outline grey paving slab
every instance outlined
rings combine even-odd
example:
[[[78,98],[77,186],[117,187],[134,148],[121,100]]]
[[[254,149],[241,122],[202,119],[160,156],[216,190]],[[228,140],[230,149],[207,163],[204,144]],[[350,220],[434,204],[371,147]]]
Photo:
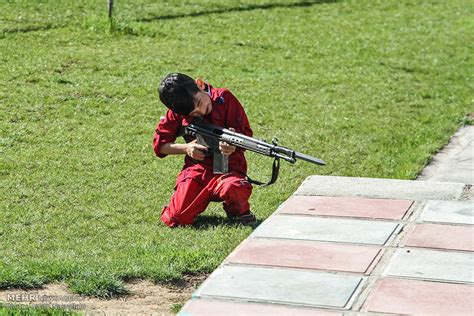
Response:
[[[454,182],[454,181],[462,183],[470,184],[474,183],[473,179],[474,177],[474,173],[472,168],[457,166],[456,167],[447,165],[445,168],[441,168],[437,171],[444,174],[441,176],[435,176],[428,181],[441,181],[448,182],[446,181]]]
[[[445,281],[467,283],[474,283],[474,253],[470,252],[463,252],[445,251],[431,250],[408,248],[404,248],[396,251],[384,273],[389,276],[406,277],[429,280]]]
[[[431,200],[426,203],[420,216],[419,221],[428,222],[452,223],[459,224],[467,224],[474,225],[474,201],[441,201]]]
[[[393,222],[347,219],[320,218],[316,217],[281,215],[274,215],[268,219],[255,230],[252,236],[257,237],[264,237],[290,239],[325,241],[366,244],[381,245],[385,244],[391,235],[399,225]]]
[[[424,169],[418,178],[420,180],[452,182],[459,182],[469,184],[474,184],[474,126],[465,126],[457,131],[455,135],[451,139],[448,145],[444,147],[441,151],[434,156],[432,162],[426,167]]]
[[[465,185],[461,183],[433,182],[427,181],[418,181],[386,179],[324,176],[309,176],[302,184],[295,193],[295,195],[337,196],[356,196],[374,198],[399,199],[420,200],[455,200],[460,198],[463,192]]]
[[[358,290],[363,278],[356,276],[348,276],[294,269],[273,268],[230,266],[223,266],[214,272],[201,286],[195,293],[193,297],[224,298],[261,302],[268,302],[320,307],[350,308],[350,299]]]

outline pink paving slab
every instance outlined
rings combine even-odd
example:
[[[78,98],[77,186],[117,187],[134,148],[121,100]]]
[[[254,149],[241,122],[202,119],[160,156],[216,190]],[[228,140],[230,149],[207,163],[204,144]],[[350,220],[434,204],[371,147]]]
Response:
[[[377,285],[372,291],[363,307],[363,311],[400,314],[451,315],[473,315],[473,308],[474,286],[462,284],[455,284],[397,279],[384,279],[378,281]]]
[[[434,224],[417,224],[405,243],[405,246],[429,248],[434,248],[467,251],[474,251],[474,226],[458,226]]]
[[[312,196],[292,196],[284,203],[280,209],[280,213],[333,216],[350,217],[375,218],[401,220],[410,207],[414,201],[406,200],[374,199],[351,197],[334,197]]]
[[[241,316],[254,315],[277,315],[282,316],[286,315],[291,316],[333,316],[342,315],[341,313],[331,312],[308,308],[256,303],[231,302],[214,300],[195,299],[191,300],[184,306],[179,315],[187,315],[191,316],[196,315],[210,316],[215,315]]]
[[[226,259],[226,263],[231,263],[274,266],[324,270],[341,271],[363,273],[370,273],[374,266],[373,262],[379,259],[380,248],[319,242],[313,241],[267,239],[253,238],[246,241],[238,248]]]

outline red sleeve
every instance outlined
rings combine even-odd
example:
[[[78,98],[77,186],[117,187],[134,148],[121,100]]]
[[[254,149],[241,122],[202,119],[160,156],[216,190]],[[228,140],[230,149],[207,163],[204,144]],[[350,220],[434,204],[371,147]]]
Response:
[[[249,123],[249,121],[244,109],[240,102],[238,100],[230,91],[226,90],[222,95],[224,99],[228,105],[226,116],[226,126],[234,128],[236,132],[252,137],[253,133]]]
[[[160,146],[166,143],[174,143],[176,139],[178,131],[181,125],[181,120],[178,115],[173,112],[168,110],[165,116],[160,121],[157,126],[154,134],[153,147],[155,153],[158,157],[163,158],[168,156],[159,152]]]

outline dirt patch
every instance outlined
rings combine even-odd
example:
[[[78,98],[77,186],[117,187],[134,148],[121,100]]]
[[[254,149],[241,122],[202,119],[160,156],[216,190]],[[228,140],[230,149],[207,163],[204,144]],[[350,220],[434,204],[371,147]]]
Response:
[[[89,315],[114,315],[118,314],[141,315],[173,315],[172,309],[174,305],[185,303],[200,284],[206,279],[207,275],[200,275],[198,276],[187,276],[180,282],[168,285],[155,284],[149,281],[143,280],[136,280],[128,282],[125,285],[130,294],[128,295],[110,299],[102,299],[86,297],[71,293],[66,284],[62,283],[55,283],[46,285],[40,289],[29,290],[13,289],[0,291],[0,303],[7,304],[22,304],[32,306],[45,306],[65,308],[77,311],[82,311]]]

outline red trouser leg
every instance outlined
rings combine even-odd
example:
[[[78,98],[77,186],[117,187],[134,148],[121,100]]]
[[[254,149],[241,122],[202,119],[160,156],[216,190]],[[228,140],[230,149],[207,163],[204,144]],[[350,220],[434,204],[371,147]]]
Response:
[[[161,219],[167,226],[174,227],[180,225],[188,225],[192,224],[197,216],[205,210],[210,201],[224,201],[224,208],[228,215],[233,216],[244,213],[250,209],[248,201],[252,191],[252,186],[241,176],[227,174],[225,175],[216,175],[205,185],[191,178],[189,178],[177,184],[176,189],[171,198],[169,206],[163,208]]]
[[[220,177],[214,190],[214,197],[216,197],[220,200],[224,202],[224,209],[229,216],[234,216],[242,214],[250,210],[250,206],[248,201],[251,195],[252,191],[252,186],[246,179],[239,175],[231,174],[227,174]]]
[[[167,226],[172,227],[180,225],[189,225],[193,223],[198,214],[204,211],[209,204],[212,191],[210,191],[201,183],[191,178],[189,178],[177,184],[176,189],[170,200],[170,204],[163,209],[161,219]]]

